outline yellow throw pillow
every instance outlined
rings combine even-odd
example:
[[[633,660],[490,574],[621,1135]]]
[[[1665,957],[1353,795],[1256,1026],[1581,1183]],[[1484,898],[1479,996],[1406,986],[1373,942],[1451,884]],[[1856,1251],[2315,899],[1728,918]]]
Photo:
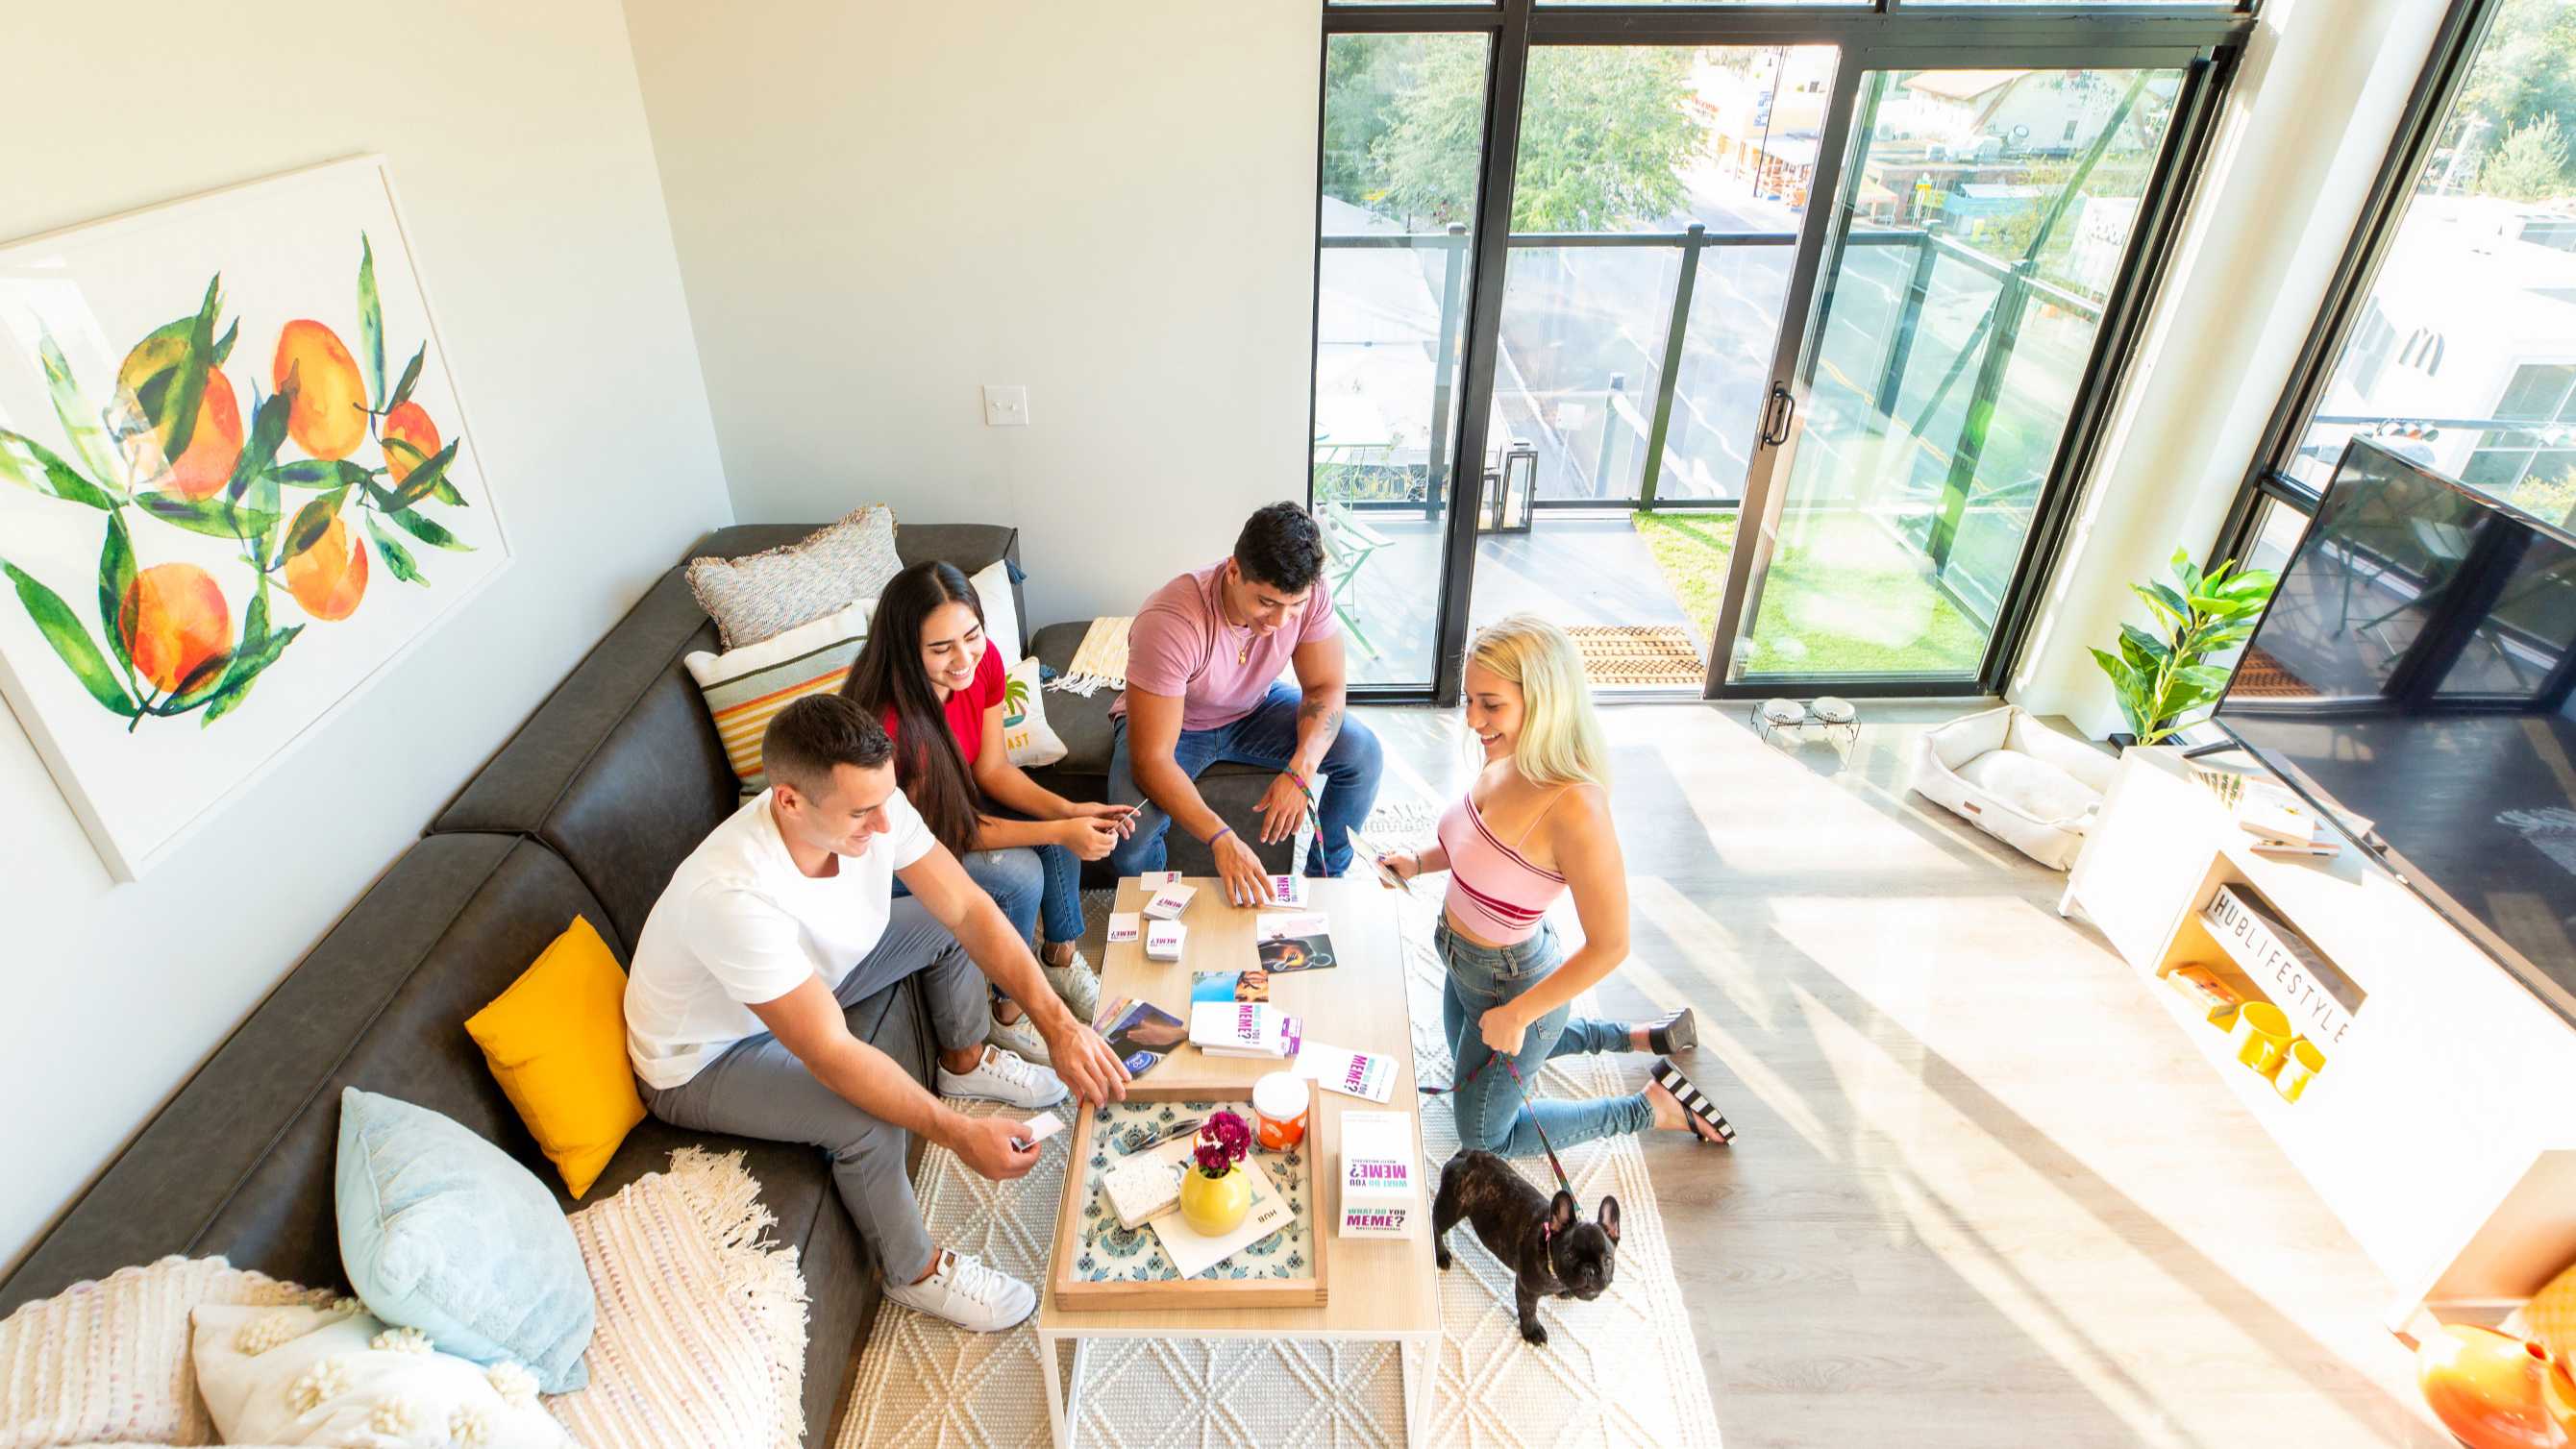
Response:
[[[579,916],[506,991],[470,1018],[465,1026],[484,1053],[491,1071],[575,1199],[582,1197],[607,1165],[626,1135],[645,1115],[627,1055],[622,1005],[626,976],[588,919]]]

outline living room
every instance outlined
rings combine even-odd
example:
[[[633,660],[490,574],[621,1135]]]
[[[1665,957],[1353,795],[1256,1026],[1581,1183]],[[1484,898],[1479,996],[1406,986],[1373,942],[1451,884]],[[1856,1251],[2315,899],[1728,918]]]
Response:
[[[2576,1441],[2576,1143],[2548,1105],[2576,1084],[2576,772],[2566,762],[2576,358],[2576,10],[2564,0],[1710,0],[1124,0],[1111,7],[470,3],[404,13],[63,6],[13,23],[23,145],[0,197],[0,779],[9,808],[11,1182],[0,1216],[0,1445],[1223,1443],[2549,1444]],[[706,1074],[668,1071],[642,1000],[676,936],[646,926],[742,820],[947,952],[901,980],[824,962],[822,1039],[885,1078],[817,1099],[846,1135],[712,1105],[716,1068],[766,1045],[791,1082],[834,1082],[744,990]],[[992,809],[958,815],[906,775],[922,687]],[[1219,1000],[1305,1033],[1284,1063],[1164,1039]],[[1134,1222],[1105,1178],[1133,1153],[1178,1183]],[[794,813],[882,775],[867,826]],[[1241,643],[1172,664],[1175,617]],[[990,685],[991,751],[955,721]]]

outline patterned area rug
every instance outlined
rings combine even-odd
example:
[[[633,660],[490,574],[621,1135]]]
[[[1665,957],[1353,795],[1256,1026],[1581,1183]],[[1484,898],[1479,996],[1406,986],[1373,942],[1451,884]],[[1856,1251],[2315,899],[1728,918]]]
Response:
[[[1687,629],[1677,626],[1572,626],[1566,630],[1581,651],[1588,680],[1596,687],[1700,687],[1705,680],[1706,666],[1704,651]]]
[[[1431,1441],[1444,1446],[1650,1445],[1716,1449],[1719,1433],[1643,1154],[1633,1136],[1581,1145],[1561,1155],[1588,1214],[1608,1195],[1621,1201],[1624,1234],[1613,1288],[1595,1302],[1551,1301],[1540,1309],[1551,1341],[1537,1349],[1519,1339],[1510,1276],[1462,1226],[1451,1235],[1456,1265],[1442,1277],[1443,1336],[1436,1358]],[[1391,1345],[1302,1342],[1094,1341],[1083,1352],[1076,1443],[1087,1445],[1393,1446],[1404,1442],[1401,1359]],[[1049,1443],[1044,1384],[1032,1326],[980,1337],[888,1304],[866,1346],[836,1449],[943,1444],[1041,1446]],[[917,1186],[934,1238],[1035,1282],[1045,1277],[1065,1158],[1058,1150],[1018,1183],[990,1184],[935,1148],[925,1154]],[[1440,966],[1429,945],[1437,899],[1408,900],[1402,924],[1419,1077],[1446,1082],[1451,1061],[1439,1027]],[[1642,1079],[1644,1059],[1604,1056],[1560,1059],[1538,1081],[1544,1095],[1593,1096],[1633,1091]],[[1458,1144],[1447,1113],[1436,1107],[1422,1119],[1430,1180]],[[1370,824],[1398,842],[1427,831],[1427,808],[1384,807]],[[1543,1161],[1522,1164],[1533,1183],[1548,1183]],[[1094,892],[1085,901],[1097,921],[1107,898]]]

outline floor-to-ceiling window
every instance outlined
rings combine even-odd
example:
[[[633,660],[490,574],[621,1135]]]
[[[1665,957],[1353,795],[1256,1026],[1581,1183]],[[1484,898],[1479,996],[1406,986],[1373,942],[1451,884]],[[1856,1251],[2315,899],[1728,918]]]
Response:
[[[2210,59],[2242,40],[2245,16],[2225,6],[1885,0],[1627,5],[1346,0],[1325,6],[1312,486],[1359,685],[1448,696],[1468,628],[1504,612],[1534,609],[1576,629],[1597,686],[1732,691],[1789,678],[1802,686],[1973,689],[1990,679],[2037,518],[2069,494],[2081,419],[2098,403],[2106,319],[2135,300],[2136,259],[2174,208],[2177,118],[2209,100]]]
[[[2576,6],[2565,0],[2455,0],[2310,342],[2247,479],[2235,526],[2222,538],[2220,552],[2274,565],[2288,557],[2349,441],[2366,437],[2555,524],[2576,527]]]

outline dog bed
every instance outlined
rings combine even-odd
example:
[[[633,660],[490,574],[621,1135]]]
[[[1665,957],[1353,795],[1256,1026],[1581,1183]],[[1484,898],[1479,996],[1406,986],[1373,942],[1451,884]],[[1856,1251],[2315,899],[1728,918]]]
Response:
[[[1909,783],[1912,788],[2036,860],[2061,871],[2070,868],[2111,781],[2117,761],[2086,744],[2050,730],[2017,706],[2008,705],[1960,718],[1926,732],[1918,740]]]

